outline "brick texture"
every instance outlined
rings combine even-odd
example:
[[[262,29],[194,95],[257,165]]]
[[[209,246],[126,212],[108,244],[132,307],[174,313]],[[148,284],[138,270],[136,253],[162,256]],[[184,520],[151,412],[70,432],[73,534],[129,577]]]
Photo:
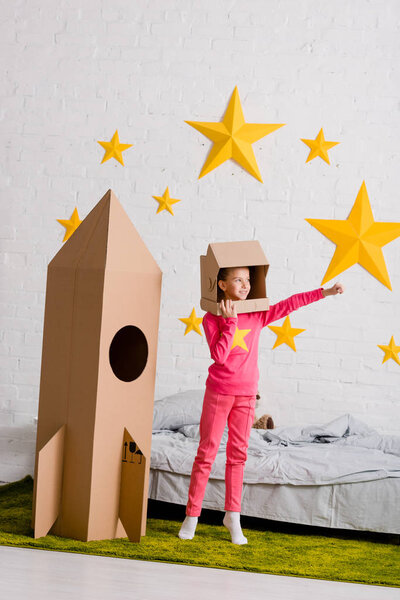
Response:
[[[400,11],[398,0],[335,0],[249,0],[245,3],[216,0],[160,0],[131,2],[22,0],[3,5],[0,42],[2,71],[1,102],[1,222],[0,425],[3,429],[0,479],[18,477],[31,468],[26,456],[33,446],[19,445],[17,432],[28,426],[33,433],[37,409],[47,264],[62,245],[64,230],[55,220],[69,218],[76,205],[82,219],[111,186],[164,272],[156,397],[204,384],[209,363],[205,337],[192,332],[184,337],[184,324],[177,319],[189,316],[193,306],[202,315],[199,304],[199,256],[211,241],[259,239],[271,264],[266,286],[271,303],[319,286],[336,247],[309,225],[304,218],[346,219],[365,179],[375,220],[400,222],[398,182]],[[347,411],[376,425],[384,433],[398,433],[400,393],[400,366],[392,360],[382,364],[383,353],[376,345],[389,343],[391,335],[400,346],[400,242],[399,238],[382,249],[394,291],[388,290],[358,264],[338,277],[347,290],[343,296],[330,297],[291,315],[292,326],[307,329],[296,338],[297,353],[283,345],[272,351],[275,335],[267,328],[260,340],[260,413],[271,412],[277,425],[326,421]],[[236,84],[240,94],[246,121],[287,125],[252,145],[264,181],[263,185],[231,160],[200,180],[198,176],[212,143],[183,121],[220,121]],[[322,126],[327,140],[341,142],[329,152],[331,165],[318,158],[306,164],[308,149],[299,138],[315,138]],[[124,168],[113,159],[101,165],[103,151],[96,140],[110,140],[117,128],[121,142],[134,144],[124,155]],[[153,195],[162,195],[168,185],[171,196],[183,200],[174,206],[175,217],[164,211],[157,215]],[[8,445],[4,428],[12,428]]]

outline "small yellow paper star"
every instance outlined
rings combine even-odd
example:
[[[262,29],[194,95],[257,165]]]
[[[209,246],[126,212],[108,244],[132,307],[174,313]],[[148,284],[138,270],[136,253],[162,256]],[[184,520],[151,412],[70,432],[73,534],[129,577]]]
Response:
[[[106,142],[98,141],[98,142],[106,151],[102,160],[101,164],[110,159],[114,158],[124,166],[122,152],[131,147],[132,147],[132,144],[123,144],[119,142],[118,130],[116,130],[110,142]]]
[[[200,328],[200,323],[201,325],[203,319],[198,317],[196,317],[195,308],[193,308],[189,318],[179,318],[179,320],[186,324],[186,329],[184,335],[193,330],[197,332],[198,334],[202,336],[202,334]]]
[[[374,219],[364,180],[347,220],[304,219],[329,239],[337,246],[334,255],[322,281],[321,285],[335,277],[355,264],[359,264],[384,285],[392,290],[381,247],[400,236],[400,222],[376,222]]]
[[[79,217],[78,212],[76,206],[69,220],[56,219],[58,222],[65,227],[66,230],[63,242],[67,241],[75,231],[82,222]]]
[[[396,363],[400,365],[400,360],[398,354],[400,351],[400,346],[395,345],[394,337],[392,336],[388,346],[380,345],[377,346],[386,353],[383,359],[382,363],[390,359],[393,359]]]
[[[174,215],[171,206],[182,200],[170,198],[169,191],[168,187],[167,187],[163,195],[162,197],[155,196],[152,197],[159,202],[159,205],[156,214],[157,214],[163,210],[167,210],[171,213],[170,214]]]
[[[238,346],[242,348],[248,352],[249,351],[245,341],[244,338],[251,330],[251,329],[245,330],[247,329],[241,330],[236,327],[235,333],[234,334],[234,338],[232,343],[231,350],[235,347]]]
[[[262,179],[251,144],[271,133],[285,124],[258,124],[245,122],[237,86],[235,87],[223,118],[222,122],[204,122],[184,121],[214,142],[212,147],[200,173],[199,179],[231,158],[237,162],[252,175],[262,183]]]
[[[294,337],[306,330],[304,329],[291,328],[290,320],[289,316],[287,316],[282,326],[268,326],[273,332],[277,334],[277,338],[274,345],[272,349],[284,343],[286,344],[296,352]]]
[[[337,145],[341,142],[330,142],[325,140],[322,127],[315,140],[305,139],[300,140],[305,143],[310,148],[310,152],[306,161],[306,163],[312,160],[318,156],[326,162],[330,164],[328,153],[327,151],[336,145]]]

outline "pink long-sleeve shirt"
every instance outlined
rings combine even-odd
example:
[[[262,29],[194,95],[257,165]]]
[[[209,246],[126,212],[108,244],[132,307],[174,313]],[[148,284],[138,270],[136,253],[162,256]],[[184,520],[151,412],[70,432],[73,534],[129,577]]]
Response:
[[[257,393],[259,375],[258,364],[258,346],[261,329],[269,323],[284,317],[294,310],[323,298],[322,287],[312,291],[296,294],[271,306],[268,310],[249,313],[241,313],[235,318],[226,318],[206,312],[202,322],[210,350],[211,357],[214,363],[210,366],[206,386],[217,393],[232,395],[253,395]]]

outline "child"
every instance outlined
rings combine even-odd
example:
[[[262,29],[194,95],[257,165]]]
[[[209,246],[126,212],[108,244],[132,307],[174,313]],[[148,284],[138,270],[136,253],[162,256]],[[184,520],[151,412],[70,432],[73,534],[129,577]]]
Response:
[[[247,458],[247,447],[254,415],[259,373],[257,365],[259,336],[262,328],[269,323],[282,318],[297,309],[327,296],[343,293],[344,287],[339,283],[326,290],[319,288],[313,291],[297,294],[272,306],[267,310],[237,315],[234,301],[247,299],[250,289],[250,268],[244,267],[219,269],[218,286],[224,297],[220,303],[222,317],[207,312],[203,319],[203,325],[213,362],[209,369],[200,424],[200,440],[191,475],[185,519],[178,534],[181,539],[193,539],[211,468],[218,450],[224,429],[228,422],[228,439],[226,451],[225,488],[225,515],[222,523],[230,530],[232,542],[239,545],[248,543],[241,530],[240,517],[244,464]]]

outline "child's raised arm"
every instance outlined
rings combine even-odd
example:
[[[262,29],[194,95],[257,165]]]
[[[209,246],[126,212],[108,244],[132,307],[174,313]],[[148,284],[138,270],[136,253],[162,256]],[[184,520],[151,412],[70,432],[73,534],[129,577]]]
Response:
[[[338,293],[343,293],[344,289],[343,285],[337,282],[332,288],[324,289],[322,287],[312,291],[296,294],[272,306],[266,311],[262,311],[262,326],[264,327],[269,323],[284,317],[301,307],[322,299],[329,295],[335,295]]]
[[[296,294],[271,306],[268,311],[263,311],[262,316],[262,326],[264,327],[269,323],[284,317],[301,307],[324,298],[321,287],[317,289],[309,292],[307,292]]]

